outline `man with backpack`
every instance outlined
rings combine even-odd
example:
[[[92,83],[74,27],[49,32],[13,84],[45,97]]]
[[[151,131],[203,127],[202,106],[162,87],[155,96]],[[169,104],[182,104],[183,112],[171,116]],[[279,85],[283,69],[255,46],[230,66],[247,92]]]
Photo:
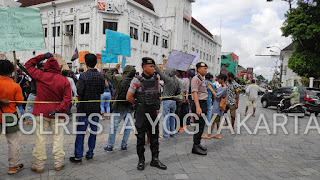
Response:
[[[108,144],[104,149],[105,151],[112,152],[114,147],[117,129],[121,120],[125,119],[125,122],[128,115],[133,113],[133,106],[130,102],[124,101],[122,100],[126,100],[126,98],[127,92],[130,86],[131,81],[135,75],[136,71],[134,67],[129,65],[128,65],[124,67],[122,76],[114,75],[113,76],[111,71],[107,71],[105,75],[105,76],[114,86],[117,91],[115,97],[116,100],[121,100],[119,101],[115,101],[112,106],[113,113],[118,113],[121,115],[119,116],[115,116],[111,119],[110,134],[109,132]],[[130,135],[130,130],[132,129],[125,129],[123,138],[121,146],[121,150],[123,151],[127,150],[127,141]],[[128,119],[126,123],[126,127],[131,126],[131,123],[129,119]]]

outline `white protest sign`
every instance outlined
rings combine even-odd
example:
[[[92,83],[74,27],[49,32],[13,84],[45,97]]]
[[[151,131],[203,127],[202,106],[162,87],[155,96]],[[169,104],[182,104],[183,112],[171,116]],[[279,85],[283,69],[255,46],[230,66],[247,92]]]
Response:
[[[173,50],[170,55],[167,64],[166,62],[166,66],[169,68],[172,68],[177,70],[186,71],[188,70],[190,65],[193,61],[195,58],[195,56],[193,55],[178,51],[174,50]]]
[[[195,56],[194,61],[193,59],[192,65],[196,65],[197,64],[200,57],[200,54],[192,51],[190,54]]]

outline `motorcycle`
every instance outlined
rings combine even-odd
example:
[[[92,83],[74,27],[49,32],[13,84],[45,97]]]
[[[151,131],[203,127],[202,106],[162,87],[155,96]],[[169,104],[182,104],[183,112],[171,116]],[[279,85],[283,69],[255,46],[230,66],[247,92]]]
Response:
[[[278,105],[277,106],[277,113],[301,113],[303,117],[305,114],[305,109],[303,105],[304,104],[298,103],[300,104],[296,104],[292,106],[290,106],[290,100],[288,99],[282,99]]]

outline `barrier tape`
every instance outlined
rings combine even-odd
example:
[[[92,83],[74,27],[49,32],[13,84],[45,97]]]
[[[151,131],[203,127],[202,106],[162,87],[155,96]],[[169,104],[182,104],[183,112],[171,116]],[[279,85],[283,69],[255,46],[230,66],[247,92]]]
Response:
[[[29,103],[38,104],[58,104],[62,102],[54,101],[10,101],[10,103],[20,103],[25,104]],[[76,97],[75,100],[70,101],[73,103],[93,103],[97,102],[95,103],[102,102],[126,102],[126,100],[94,100],[82,101],[78,101]],[[166,97],[160,97],[161,101],[163,99],[165,99],[180,97],[184,97],[191,96],[191,94],[189,94],[187,95],[170,96]]]

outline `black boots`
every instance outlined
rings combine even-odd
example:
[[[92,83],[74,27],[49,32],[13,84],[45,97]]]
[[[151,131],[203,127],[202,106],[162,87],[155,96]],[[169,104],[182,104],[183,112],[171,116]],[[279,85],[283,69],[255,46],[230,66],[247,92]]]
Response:
[[[193,145],[192,152],[194,154],[203,155],[207,155],[206,149],[207,150],[206,148],[200,145]]]
[[[152,162],[151,160],[150,166],[160,168],[158,169],[166,170],[167,168],[167,166],[163,164],[159,161],[158,156],[154,157],[152,157]]]
[[[139,157],[139,162],[137,166],[137,169],[140,171],[144,170],[145,166],[145,158],[143,157]]]
[[[158,154],[155,154],[155,152],[152,156],[152,160],[150,164],[150,166],[160,168],[158,169],[166,170],[167,168],[167,166],[166,166],[160,162],[158,158]],[[140,171],[144,170],[145,166],[145,160],[144,156],[140,156],[142,157],[139,157],[139,162],[137,166],[137,169]]]

